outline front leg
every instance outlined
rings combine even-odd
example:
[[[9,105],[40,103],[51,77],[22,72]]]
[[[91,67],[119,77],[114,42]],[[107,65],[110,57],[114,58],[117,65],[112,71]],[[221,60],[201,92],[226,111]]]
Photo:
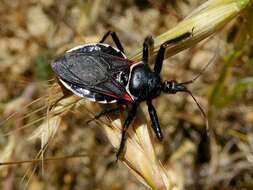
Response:
[[[191,32],[187,32],[180,35],[174,38],[167,41],[161,45],[159,51],[158,51],[156,59],[154,68],[154,72],[155,72],[159,74],[161,72],[164,58],[165,54],[165,49],[166,51],[167,46],[178,43],[192,36],[193,35],[193,31]]]
[[[152,124],[153,125],[151,125],[158,139],[161,140],[163,139],[163,136],[161,128],[160,129],[159,119],[158,119],[156,111],[153,105],[152,104],[151,100],[147,100],[148,109],[150,117]]]
[[[88,124],[92,121],[100,118],[100,117],[110,113],[116,112],[120,111],[120,107],[115,107],[117,108],[112,108],[103,110],[98,114],[93,117],[94,118],[89,119],[86,123]]]
[[[120,145],[116,156],[118,161],[118,159],[119,159],[123,150],[124,150],[125,144],[127,137],[127,131],[131,123],[135,117],[138,106],[138,103],[135,103],[131,104],[128,108],[128,115],[125,121],[122,129]]]
[[[144,64],[149,64],[149,58],[152,53],[153,48],[154,44],[154,40],[153,40],[152,36],[147,36],[144,41],[143,46],[143,55],[142,60]]]

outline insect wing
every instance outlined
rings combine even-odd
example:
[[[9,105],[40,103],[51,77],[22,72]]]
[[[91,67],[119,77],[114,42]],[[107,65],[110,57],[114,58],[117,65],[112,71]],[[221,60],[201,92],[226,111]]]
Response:
[[[63,56],[56,60],[52,65],[53,69],[62,80],[69,84],[72,84],[79,87],[94,93],[102,94],[119,99],[125,100],[130,102],[133,101],[131,95],[129,95],[125,88],[127,80],[129,75],[131,62],[129,60],[106,53],[102,51],[94,51],[90,52],[84,51],[80,51],[80,49],[76,49],[78,50],[68,52]],[[74,89],[71,90],[74,91]]]

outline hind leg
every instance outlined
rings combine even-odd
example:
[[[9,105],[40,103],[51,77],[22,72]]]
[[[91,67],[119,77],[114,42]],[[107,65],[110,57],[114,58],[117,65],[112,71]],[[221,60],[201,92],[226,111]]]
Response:
[[[120,107],[118,107],[116,108],[106,109],[101,111],[100,113],[96,115],[92,118],[87,121],[87,124],[94,120],[98,119],[103,116],[107,114],[115,112],[120,111]]]
[[[107,39],[110,34],[111,36],[113,40],[113,41],[118,49],[122,52],[124,53],[124,49],[119,39],[119,38],[116,33],[112,31],[108,31],[103,37],[100,41],[100,43],[102,43]]]

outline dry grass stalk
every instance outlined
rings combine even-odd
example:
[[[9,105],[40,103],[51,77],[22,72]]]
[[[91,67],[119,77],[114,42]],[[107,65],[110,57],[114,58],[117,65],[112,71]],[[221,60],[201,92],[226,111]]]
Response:
[[[193,36],[190,38],[185,40],[181,43],[179,43],[172,45],[167,48],[167,52],[166,57],[172,56],[181,51],[194,45],[200,41],[204,39],[213,34],[219,30],[227,23],[233,18],[239,14],[250,2],[249,0],[209,0],[196,9],[187,17],[173,28],[162,34],[156,37],[154,43],[154,54],[156,54],[161,44],[168,40],[172,39],[185,33],[193,31]],[[140,47],[132,57],[132,59],[137,60],[141,60],[141,54],[142,52]]]
[[[139,112],[134,122],[128,132],[128,136],[125,153],[122,161],[139,180],[144,184],[153,189],[159,189],[163,190],[170,189],[182,189],[183,182],[182,180],[180,184],[178,178],[175,182],[175,178],[180,175],[176,171],[172,173],[163,167],[163,166],[157,158],[154,147],[153,139],[149,129],[150,129],[143,113]],[[117,148],[120,142],[121,136],[121,127],[123,124],[121,119],[113,119],[109,125],[104,123],[103,126],[106,132],[107,136],[114,147]]]

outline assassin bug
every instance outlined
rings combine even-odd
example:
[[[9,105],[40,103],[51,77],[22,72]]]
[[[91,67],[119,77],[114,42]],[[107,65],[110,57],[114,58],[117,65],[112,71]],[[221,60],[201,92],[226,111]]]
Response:
[[[69,50],[62,56],[57,59],[52,63],[52,67],[62,85],[78,96],[85,97],[93,101],[101,103],[118,103],[118,105],[125,105],[128,111],[128,115],[123,125],[120,145],[117,154],[117,160],[124,148],[127,135],[127,131],[136,114],[138,108],[141,102],[146,101],[153,129],[159,141],[163,139],[163,135],[155,108],[152,104],[152,100],[158,97],[162,92],[170,94],[174,94],[178,92],[185,92],[191,95],[199,108],[203,116],[206,117],[205,113],[193,95],[185,86],[191,83],[197,79],[208,65],[208,63],[200,74],[190,81],[179,83],[173,80],[169,81],[162,81],[160,74],[162,68],[166,47],[171,44],[173,44],[191,37],[193,32],[187,32],[175,38],[168,41],[161,45],[156,58],[153,72],[148,65],[149,59],[149,53],[153,41],[151,37],[147,37],[143,44],[143,54],[142,61],[138,62],[134,62],[128,59],[124,53],[123,47],[115,32],[108,31],[99,43],[87,44],[79,46]],[[116,108],[103,111],[94,117],[94,120],[108,113],[118,110],[120,108]],[[111,36],[117,48],[111,46],[104,43],[108,36]]]

